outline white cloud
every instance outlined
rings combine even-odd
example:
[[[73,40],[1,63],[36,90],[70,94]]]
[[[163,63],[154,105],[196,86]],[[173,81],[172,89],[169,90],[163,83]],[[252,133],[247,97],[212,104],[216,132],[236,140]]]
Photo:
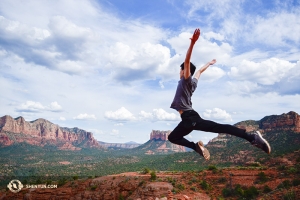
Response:
[[[230,76],[238,80],[245,80],[253,82],[256,82],[265,85],[271,85],[275,83],[280,81],[283,77],[285,77],[289,70],[293,68],[296,64],[292,63],[288,61],[282,60],[275,58],[270,58],[260,63],[252,62],[254,61],[243,60],[240,66],[234,67],[232,67],[230,72],[229,73]]]
[[[135,118],[133,114],[124,107],[121,107],[121,108],[115,111],[109,111],[105,112],[105,118],[110,119],[108,120],[123,121],[128,121],[135,120]]]
[[[18,107],[15,109],[19,112],[41,112],[45,110],[45,108],[41,103],[37,102],[30,101],[26,101],[26,102],[22,104]]]
[[[113,129],[110,133],[110,135],[116,136],[119,135],[119,130]]]
[[[95,129],[89,129],[88,131],[93,133],[94,134],[102,135],[105,133],[101,130]]]
[[[62,106],[60,105],[55,101],[56,102],[50,102],[52,103],[48,106],[48,110],[54,112],[61,112],[62,110]]]
[[[214,81],[222,77],[227,73],[220,68],[211,66],[202,74],[201,75],[201,80],[212,81]]]
[[[247,31],[248,34],[245,34],[247,38],[253,41],[257,41],[273,46],[280,46],[290,42],[291,41],[294,43],[300,43],[300,35],[298,34],[300,31],[300,22],[299,20],[300,16],[300,12],[294,12],[288,13],[284,11],[280,11],[278,12],[273,12],[269,13],[266,17],[257,16],[256,18],[249,19],[250,24],[244,24],[252,31]]]
[[[73,119],[80,120],[95,120],[96,118],[94,114],[88,115],[90,114],[83,113],[85,114],[79,114],[78,116],[74,117],[73,118]]]
[[[114,124],[114,126],[123,126],[125,124],[121,123],[118,123]]]
[[[60,117],[59,120],[61,121],[65,121],[67,119],[64,117]]]
[[[56,112],[60,112],[62,111],[62,107],[56,102],[51,102],[50,105],[46,106],[44,106],[39,102],[30,101],[26,101],[26,102],[21,104],[21,105],[16,108],[16,111],[21,112],[40,112],[47,111]]]
[[[180,119],[179,114],[169,113],[164,110],[160,108],[158,109],[152,109],[154,110],[150,113],[143,111],[142,110],[139,114],[141,120],[161,121],[178,121]]]
[[[224,36],[219,33],[215,33],[215,32],[210,31],[208,32],[207,32],[203,34],[202,34],[204,38],[208,40],[213,39],[220,41],[223,41],[224,40]]]
[[[232,120],[231,115],[224,110],[217,108],[213,108],[212,110],[208,109],[207,108],[203,114],[204,117],[215,120],[218,120],[226,122],[231,122]]]

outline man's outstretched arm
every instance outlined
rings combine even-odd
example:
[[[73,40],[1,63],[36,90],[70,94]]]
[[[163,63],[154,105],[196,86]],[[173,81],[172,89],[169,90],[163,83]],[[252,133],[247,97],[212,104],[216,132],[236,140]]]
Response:
[[[193,36],[192,36],[190,45],[188,50],[186,56],[184,63],[184,78],[187,79],[190,75],[190,60],[192,52],[194,45],[198,39],[200,35],[200,29],[196,29],[194,32]]]
[[[200,77],[201,73],[202,73],[211,65],[215,64],[216,63],[216,59],[213,59],[213,60],[209,62],[202,67],[195,73],[194,78],[196,78],[198,80]]]

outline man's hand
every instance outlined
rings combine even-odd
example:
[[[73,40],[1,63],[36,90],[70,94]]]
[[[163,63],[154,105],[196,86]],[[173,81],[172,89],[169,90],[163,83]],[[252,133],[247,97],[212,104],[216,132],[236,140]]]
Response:
[[[214,59],[208,63],[210,64],[208,65],[212,65],[216,63],[216,59]]]
[[[192,37],[193,38],[190,38],[192,43],[195,43],[198,39],[200,35],[200,29],[198,28],[199,29],[195,29],[194,33]]]

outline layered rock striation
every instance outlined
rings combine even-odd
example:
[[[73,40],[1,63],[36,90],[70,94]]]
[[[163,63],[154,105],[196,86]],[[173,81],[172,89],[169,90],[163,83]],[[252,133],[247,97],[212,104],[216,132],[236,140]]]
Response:
[[[156,130],[152,130],[151,134],[150,135],[150,140],[155,140],[153,139],[157,140],[161,140],[166,141],[168,140],[168,135],[172,132],[170,131],[164,131]]]
[[[11,146],[9,145],[25,142],[32,145],[42,146],[49,145],[54,145],[63,150],[80,150],[82,147],[87,148],[99,148],[101,147],[97,141],[93,137],[92,133],[82,130],[78,128],[64,128],[50,122],[44,119],[38,119],[34,121],[28,122],[22,117],[15,118],[15,119],[7,115],[0,118],[0,145],[3,146]]]

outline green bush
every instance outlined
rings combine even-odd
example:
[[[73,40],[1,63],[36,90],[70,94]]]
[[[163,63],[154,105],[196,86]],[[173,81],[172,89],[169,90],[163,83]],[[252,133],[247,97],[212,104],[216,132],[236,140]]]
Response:
[[[181,184],[177,184],[176,187],[179,191],[181,191],[185,189],[185,186],[184,185],[180,183]]]
[[[207,190],[211,189],[211,186],[204,180],[202,181],[201,181],[200,185],[203,190]]]
[[[265,185],[263,189],[263,193],[268,193],[272,191],[272,189],[267,185]]]
[[[146,168],[145,168],[142,170],[142,174],[148,174],[150,171],[150,169]]]
[[[268,180],[268,179],[264,172],[260,172],[259,174],[258,172],[258,178],[259,182],[264,183]]]
[[[95,191],[97,187],[98,186],[94,185],[92,187],[91,185],[91,190],[94,191]]]
[[[285,189],[289,189],[292,185],[290,181],[288,180],[286,180],[284,181],[277,186],[278,189],[282,188]]]
[[[300,179],[294,179],[292,182],[293,187],[294,186],[296,186],[300,185]]]
[[[225,198],[228,197],[232,196],[232,191],[228,188],[224,188],[222,191],[223,198],[224,196]]]
[[[209,165],[211,166],[208,166],[208,170],[217,170],[217,167],[213,165]]]
[[[286,193],[283,197],[284,200],[296,200],[296,195],[294,191],[290,191]]]
[[[251,187],[245,190],[244,193],[244,197],[247,199],[254,199],[257,195],[258,197],[259,193],[257,189],[253,186],[251,186]]]
[[[156,173],[157,172],[153,171],[150,173],[151,177],[150,179],[153,181],[156,180],[157,176],[156,177]]]

